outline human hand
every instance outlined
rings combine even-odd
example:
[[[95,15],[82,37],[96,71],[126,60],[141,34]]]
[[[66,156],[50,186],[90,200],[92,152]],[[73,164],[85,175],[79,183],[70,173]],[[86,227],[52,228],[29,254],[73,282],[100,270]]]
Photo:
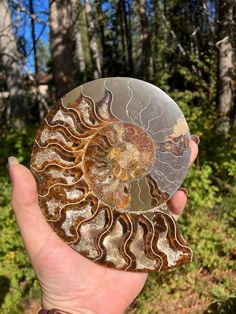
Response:
[[[92,314],[94,313],[119,314],[123,313],[128,306],[141,291],[147,278],[147,273],[142,273],[126,272],[108,268],[96,264],[79,254],[62,241],[51,228],[45,219],[38,204],[37,195],[37,188],[35,180],[33,176],[29,170],[18,162],[13,156],[9,160],[9,172],[12,185],[12,204],[16,218],[25,246],[38,279],[42,290],[42,307],[47,310],[54,308],[73,314]],[[187,196],[184,189],[179,189],[167,204],[177,220],[181,214],[187,201]],[[190,166],[198,154],[197,140],[190,141],[191,150]]]

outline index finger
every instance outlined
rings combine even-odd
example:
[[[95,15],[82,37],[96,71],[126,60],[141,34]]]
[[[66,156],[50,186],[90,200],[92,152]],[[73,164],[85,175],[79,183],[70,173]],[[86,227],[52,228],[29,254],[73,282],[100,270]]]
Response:
[[[191,149],[191,154],[189,163],[189,167],[191,167],[197,157],[199,149],[198,148],[199,141],[198,139],[198,143],[195,136],[191,136],[191,139],[189,145]]]

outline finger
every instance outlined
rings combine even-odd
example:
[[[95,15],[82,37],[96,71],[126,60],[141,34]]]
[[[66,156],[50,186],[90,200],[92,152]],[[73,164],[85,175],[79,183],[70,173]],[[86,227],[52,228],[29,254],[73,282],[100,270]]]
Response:
[[[174,217],[177,219],[179,218],[183,211],[187,201],[187,197],[188,193],[186,189],[182,187],[177,191],[167,203],[169,208],[172,212]],[[191,138],[190,144],[191,152],[189,164],[189,168],[191,166],[197,157],[198,153],[198,145],[200,142],[200,140],[198,136],[192,135]]]
[[[31,259],[38,253],[48,240],[49,236],[53,233],[50,227],[44,218],[40,208],[38,204],[37,197],[37,188],[35,180],[29,169],[28,169],[22,165],[20,165],[16,158],[10,156],[9,161],[9,175],[11,180],[12,186],[12,205],[21,234],[27,250],[29,254]]]
[[[173,215],[176,220],[179,218],[183,211],[185,207],[187,200],[187,195],[188,193],[186,189],[184,188],[180,188],[167,203],[167,204]]]
[[[194,135],[192,137],[191,135],[191,140],[189,145],[190,145],[191,150],[191,154],[189,163],[189,167],[191,167],[191,166],[197,157],[198,153],[198,145],[200,141],[199,137],[198,137]]]

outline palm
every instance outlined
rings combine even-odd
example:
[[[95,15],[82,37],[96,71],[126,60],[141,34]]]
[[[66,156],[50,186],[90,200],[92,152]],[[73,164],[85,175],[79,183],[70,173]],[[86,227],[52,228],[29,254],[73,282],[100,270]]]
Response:
[[[92,262],[82,256],[65,244],[50,230],[48,236],[48,240],[43,250],[39,252],[33,263],[43,291],[44,295],[46,291],[52,294],[62,296],[68,295],[78,301],[81,298],[80,302],[86,305],[90,303],[92,299],[96,303],[96,307],[100,309],[101,313],[108,312],[107,306],[109,306],[106,300],[112,300],[113,313],[121,313],[126,307],[136,296],[142,288],[148,275],[141,273],[123,272],[103,267]]]
[[[144,284],[148,275],[141,273],[124,272],[103,267],[92,262],[79,254],[63,242],[53,231],[47,222],[46,222],[38,205],[36,183],[32,175],[28,169],[21,165],[17,165],[16,168],[14,181],[19,180],[20,184],[13,183],[13,191],[12,203],[24,242],[42,289],[43,306],[49,309],[55,307],[62,309],[68,309],[68,303],[71,307],[69,312],[77,313],[78,306],[82,306],[86,308],[91,307],[91,301],[95,310],[99,309],[99,313],[122,313],[140,291]],[[108,304],[107,300],[113,300]]]

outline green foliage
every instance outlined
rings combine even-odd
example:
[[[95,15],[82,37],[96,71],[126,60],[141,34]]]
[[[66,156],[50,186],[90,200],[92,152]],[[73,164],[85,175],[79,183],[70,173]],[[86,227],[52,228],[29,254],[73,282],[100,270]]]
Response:
[[[1,149],[0,170],[6,175],[7,173],[7,160],[9,156],[14,156],[22,163],[26,164],[29,162],[33,141],[35,136],[35,132],[38,126],[31,126],[24,129],[20,132],[15,129],[5,129],[1,130],[0,138],[1,142]]]
[[[180,227],[195,254],[194,262],[185,267],[157,274],[151,274],[142,293],[134,303],[135,313],[141,314],[158,313],[178,313],[185,305],[186,313],[203,313],[190,308],[193,297],[199,303],[203,300],[209,306],[205,313],[235,313],[236,303],[235,299],[236,289],[236,266],[235,262],[236,252],[235,242],[236,234],[236,141],[235,132],[225,137],[216,134],[216,124],[218,117],[216,102],[216,84],[217,52],[215,48],[215,38],[211,28],[215,28],[215,2],[206,3],[211,6],[210,19],[204,4],[194,5],[194,1],[175,1],[157,1],[157,8],[152,7],[153,2],[149,2],[147,14],[151,36],[151,58],[148,81],[152,82],[168,93],[181,108],[189,125],[191,134],[199,135],[201,139],[199,156],[197,162],[191,169],[184,184],[189,192],[189,200],[186,211],[180,220]],[[0,296],[0,312],[4,314],[21,314],[23,301],[39,295],[39,288],[21,239],[10,204],[11,189],[7,175],[7,158],[12,155],[17,157],[20,162],[28,165],[33,141],[37,126],[28,127],[19,132],[12,128],[1,127],[0,139],[1,143],[0,178]],[[117,2],[100,1],[105,11],[101,19],[96,15],[95,26],[99,30],[101,20],[104,31],[104,38],[102,67],[104,76],[112,76],[129,75],[140,78],[141,37],[138,2],[134,2],[131,17],[128,13],[128,6],[132,1],[127,1],[126,12],[122,12]],[[92,78],[93,70],[89,52],[89,41],[87,35],[85,12],[80,8],[80,25],[86,65],[86,71],[78,77],[78,81],[85,81]],[[126,15],[132,29],[132,48],[133,73],[129,68],[127,56],[127,43],[124,34],[125,27],[122,15]],[[40,72],[48,70],[51,59],[47,46],[39,42],[37,46]],[[23,36],[18,39],[18,49],[25,55],[26,44]],[[27,91],[31,112],[38,112],[31,93]],[[0,89],[6,90],[5,80],[1,80]],[[2,62],[0,58],[0,70],[2,70]],[[31,122],[35,119],[32,113]],[[190,298],[189,305],[185,300]],[[172,308],[167,307],[172,303]]]
[[[235,239],[236,235],[235,222],[233,218],[236,214],[236,206],[230,207],[233,200],[236,201],[236,196],[233,198],[225,199],[224,204],[213,209],[202,206],[197,206],[192,202],[187,207],[186,212],[180,220],[179,224],[183,233],[188,240],[194,253],[194,261],[187,266],[172,270],[172,271],[154,274],[150,275],[142,293],[135,302],[134,306],[137,310],[137,314],[162,313],[168,313],[168,305],[171,301],[173,308],[180,304],[182,309],[184,307],[186,295],[191,299],[195,297],[200,300],[204,299],[206,304],[211,304],[205,313],[230,313],[235,307],[236,277],[236,266],[232,251],[235,247]],[[233,217],[225,212],[226,208],[230,211]],[[191,313],[203,313],[196,310]],[[222,312],[228,307],[229,312]],[[212,312],[212,309],[218,309],[218,311]]]
[[[20,133],[15,130],[3,130],[0,135],[2,144],[1,151],[1,156],[0,171],[4,174],[0,179],[0,222],[0,235],[0,283],[1,287],[0,292],[0,310],[2,314],[14,313],[18,314],[22,313],[22,300],[24,300],[25,296],[29,297],[38,294],[39,288],[32,268],[28,257],[25,251],[24,247],[10,204],[10,196],[11,192],[10,183],[7,174],[7,157],[13,155],[17,157],[20,162],[28,164],[33,140],[35,134],[34,129],[30,128],[24,130]]]
[[[10,188],[9,183],[6,178],[1,180],[1,188],[0,200],[1,204],[0,217],[1,222],[0,227],[0,278],[4,278],[9,280],[9,291],[0,290],[0,299],[4,299],[4,302],[1,307],[1,313],[22,313],[21,305],[25,295],[30,296],[34,290],[37,290],[37,283],[35,279],[35,275],[30,265],[30,262],[26,253],[13,215],[12,210],[9,204]]]
[[[0,259],[1,267],[0,276],[4,276],[10,279],[10,286],[11,288],[8,292],[5,298],[3,306],[1,308],[1,313],[9,313],[12,309],[16,310],[21,308],[22,301],[26,294],[36,285],[34,273],[30,265],[30,263],[26,254],[14,220],[13,221],[12,215],[9,215],[9,209],[5,209],[5,213],[2,215],[1,213],[1,219],[4,223],[5,221],[9,222],[1,227],[1,240],[0,242],[1,246]]]
[[[235,178],[234,150],[226,147],[234,147],[235,143],[231,138],[224,141],[218,137],[215,141],[211,135],[211,145],[207,144],[209,140],[205,138],[205,134],[210,134],[211,122],[215,119],[209,108],[209,117],[204,117],[204,110],[201,105],[191,106],[193,102],[200,103],[198,93],[182,92],[175,91],[175,95],[186,116],[192,131],[201,135],[200,153],[198,161],[190,170],[184,185],[189,189],[189,200],[186,212],[180,220],[181,229],[184,235],[188,239],[196,258],[189,266],[180,268],[173,271],[157,274],[151,274],[143,292],[138,298],[134,305],[138,313],[154,313],[160,304],[167,302],[170,294],[174,302],[182,302],[182,295],[188,291],[199,297],[204,296],[220,311],[228,305],[227,301],[234,297],[236,289],[236,280],[231,273],[236,271],[234,257],[236,231],[236,209],[235,205],[236,195],[232,182]],[[1,188],[0,193],[0,231],[1,235],[0,242],[0,283],[4,284],[5,290],[1,289],[0,295],[1,305],[1,313],[22,313],[22,300],[26,300],[39,295],[39,288],[21,239],[10,205],[10,185],[6,173],[7,156],[14,155],[22,162],[28,165],[33,140],[35,133],[35,128],[27,128],[20,133],[13,130],[3,131],[1,135],[2,141],[1,161],[0,165],[2,172],[6,174],[0,179]],[[213,149],[217,151],[217,155],[212,154]],[[164,309],[160,308],[158,313],[162,313]],[[209,284],[204,280],[209,277]],[[212,313],[210,307],[208,313]]]
[[[231,297],[225,301],[221,302],[217,301],[212,304],[208,309],[205,314],[225,314],[225,313],[229,314],[233,314],[235,313],[236,303],[236,297]]]
[[[214,167],[218,169],[217,177],[221,180],[226,175],[224,170],[232,163],[222,153],[220,165],[216,156],[209,161],[206,157],[208,152],[204,146],[203,151],[200,155],[203,160],[194,165],[190,171],[185,183],[189,191],[189,200],[186,212],[180,220],[181,229],[185,237],[187,237],[195,255],[194,262],[187,266],[168,272],[157,274],[151,274],[143,292],[136,301],[134,305],[139,313],[154,313],[159,302],[167,303],[170,294],[175,302],[181,302],[182,292],[190,290],[198,296],[202,295],[210,300],[212,304],[207,313],[212,313],[211,307],[219,309],[219,313],[226,306],[231,306],[226,301],[232,299],[236,290],[235,278],[230,276],[236,270],[234,257],[236,230],[236,208],[235,204],[236,196],[234,189],[229,183],[223,189],[214,178],[213,173]],[[1,313],[22,313],[22,300],[26,300],[39,295],[39,288],[25,250],[9,203],[10,195],[10,185],[7,177],[3,175],[1,179],[0,204],[1,208],[0,213],[0,231],[1,235],[0,242],[0,284],[4,283],[5,290],[1,288],[0,300],[2,300]],[[1,134],[4,140],[3,145],[1,167],[4,171],[7,156],[16,155],[21,162],[28,164],[32,143],[35,133],[34,129],[30,128],[19,133],[10,130]],[[200,109],[193,109],[195,114],[191,115],[190,124],[194,125],[194,121],[201,119],[202,114]],[[214,276],[214,280],[209,279],[209,283],[204,282],[206,276]],[[230,177],[231,170],[234,177],[233,164],[227,173]],[[191,99],[191,94],[187,92],[184,99]],[[185,110],[187,114],[190,109],[186,106]],[[147,306],[150,302],[155,307]],[[234,154],[230,151],[229,155]]]
[[[190,170],[185,184],[188,188],[190,192],[189,196],[189,200],[190,200],[194,207],[201,208],[207,208],[211,209],[218,203],[222,202],[222,196],[220,193],[219,187],[213,184],[212,179],[212,168],[208,164],[204,164],[201,166],[193,166]]]

